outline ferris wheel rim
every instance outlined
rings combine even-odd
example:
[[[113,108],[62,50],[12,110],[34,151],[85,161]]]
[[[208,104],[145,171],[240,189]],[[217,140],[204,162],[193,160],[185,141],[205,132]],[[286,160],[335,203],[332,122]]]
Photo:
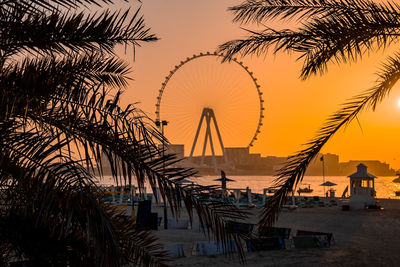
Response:
[[[162,84],[157,97],[156,110],[155,112],[156,116],[156,122],[161,122],[160,114],[160,110],[162,100],[162,96],[169,81],[176,72],[182,67],[186,64],[198,58],[210,56],[215,57],[222,57],[225,55],[216,53],[207,52],[203,53],[195,54],[190,57],[188,57],[184,60],[180,61],[180,63],[173,68],[165,78]],[[259,103],[259,115],[258,124],[255,133],[254,133],[250,142],[247,147],[252,147],[257,138],[261,131],[261,126],[263,126],[262,122],[264,117],[264,100],[262,96],[263,94],[260,89],[261,87],[257,82],[257,78],[255,78],[254,73],[249,70],[248,66],[241,61],[240,61],[235,58],[233,58],[229,61],[234,62],[240,66],[244,70],[245,70],[252,80],[257,91]],[[161,125],[157,127],[161,128]]]

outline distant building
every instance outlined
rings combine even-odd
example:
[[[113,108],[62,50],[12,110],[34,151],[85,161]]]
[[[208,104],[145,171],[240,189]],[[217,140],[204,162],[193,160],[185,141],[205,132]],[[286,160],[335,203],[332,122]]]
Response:
[[[368,167],[371,172],[381,176],[394,176],[396,175],[396,171],[394,169],[390,168],[390,165],[386,163],[383,163],[377,160],[352,160],[348,162],[344,162],[340,163],[340,171],[341,175],[345,175],[349,173],[355,169],[361,163],[368,166]]]
[[[182,144],[168,144],[170,145],[166,146],[166,149],[165,153],[168,154],[177,154],[175,155],[179,158],[183,158],[184,156],[184,145]]]
[[[247,147],[235,147],[231,148],[225,148],[225,155],[228,161],[229,162],[234,165],[236,166],[239,165],[247,165],[249,162],[249,148]]]
[[[340,175],[339,161],[339,157],[338,155],[329,153],[325,154],[319,153],[310,164],[307,169],[306,174],[307,175],[318,175],[318,176],[323,174],[323,165],[324,163],[325,171],[325,175],[335,176]],[[323,161],[322,163],[322,159],[323,157]]]

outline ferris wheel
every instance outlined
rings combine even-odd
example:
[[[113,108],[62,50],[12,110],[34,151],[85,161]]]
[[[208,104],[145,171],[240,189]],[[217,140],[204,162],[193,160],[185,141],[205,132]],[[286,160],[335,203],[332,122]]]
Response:
[[[204,114],[211,110],[211,114],[214,118],[216,128],[212,131],[218,135],[222,146],[222,140],[231,147],[249,147],[253,146],[260,132],[265,111],[263,96],[256,78],[246,65],[234,58],[227,62],[223,62],[220,54],[207,52],[194,55],[183,60],[172,69],[166,77],[162,84],[157,97],[156,108],[156,122],[168,121],[168,130],[165,134],[172,144],[189,144],[198,137]],[[205,130],[206,140],[208,130]],[[210,130],[210,142],[212,143]],[[216,125],[217,120],[220,127]],[[200,117],[200,125],[198,123]]]

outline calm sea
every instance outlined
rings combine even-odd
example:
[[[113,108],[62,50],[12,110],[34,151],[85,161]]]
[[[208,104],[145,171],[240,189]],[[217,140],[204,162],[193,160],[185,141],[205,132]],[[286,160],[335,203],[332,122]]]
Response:
[[[248,187],[255,193],[262,193],[264,188],[271,186],[273,184],[274,176],[229,176],[230,180],[234,178],[235,182],[228,182],[227,187],[232,189],[237,188],[244,189]],[[391,181],[397,177],[382,176],[375,179],[375,187],[378,198],[396,198],[394,191],[400,190],[400,184],[396,184]],[[301,194],[305,196],[324,196],[324,187],[319,185],[323,183],[323,176],[305,176],[302,183],[301,188],[309,184],[314,191],[309,194]],[[329,181],[337,184],[338,185],[331,188],[336,189],[336,196],[341,196],[346,187],[349,183],[349,178],[342,176],[331,176],[325,177],[325,181]],[[213,180],[219,178],[219,176],[203,176],[198,178],[188,179],[203,185],[215,185],[220,183]],[[113,180],[109,177],[106,177],[98,182],[103,185],[110,185],[114,184]],[[325,187],[326,191],[329,187]]]

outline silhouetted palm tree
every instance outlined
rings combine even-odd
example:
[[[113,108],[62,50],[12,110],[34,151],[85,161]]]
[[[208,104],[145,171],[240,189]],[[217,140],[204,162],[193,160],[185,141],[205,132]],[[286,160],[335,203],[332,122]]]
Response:
[[[239,52],[241,55],[266,53],[270,48],[274,52],[283,51],[300,53],[299,59],[303,59],[304,63],[301,72],[301,78],[305,79],[316,73],[322,74],[327,70],[328,62],[339,63],[351,61],[361,57],[366,53],[382,49],[396,42],[400,36],[400,6],[393,2],[382,2],[376,3],[364,0],[345,0],[341,1],[329,0],[250,0],[229,9],[235,14],[234,21],[244,23],[257,23],[261,26],[270,19],[290,20],[302,23],[295,29],[276,30],[266,27],[259,31],[249,31],[250,35],[246,39],[230,41],[220,46],[219,50],[225,54],[228,59]],[[343,105],[341,109],[330,116],[314,138],[309,141],[304,149],[291,156],[277,174],[276,185],[279,189],[272,199],[264,208],[262,217],[260,221],[261,225],[271,225],[276,219],[281,205],[286,199],[289,192],[302,180],[307,167],[328,140],[341,128],[355,119],[358,113],[367,108],[375,109],[376,105],[387,95],[400,78],[400,54],[397,53],[387,59],[381,68],[375,85],[368,90],[352,98]]]
[[[145,26],[138,13],[104,11],[94,14],[79,13],[77,9],[86,10],[84,5],[102,5],[112,3],[111,0],[19,0],[0,2],[0,196],[0,262],[5,266],[10,259],[27,259],[37,266],[118,266],[129,263],[145,265],[165,265],[166,254],[155,250],[161,247],[148,232],[138,231],[133,223],[124,219],[115,209],[103,203],[101,191],[94,182],[94,173],[102,173],[101,155],[105,154],[110,162],[113,176],[116,182],[130,184],[134,181],[143,186],[146,181],[154,188],[159,187],[162,195],[166,197],[174,214],[178,213],[182,198],[190,215],[197,214],[203,226],[212,236],[226,244],[227,240],[239,238],[224,228],[226,221],[243,218],[244,213],[223,200],[204,201],[205,197],[219,196],[214,187],[204,187],[199,185],[181,186],[178,181],[194,174],[192,170],[172,167],[177,160],[174,155],[163,155],[157,144],[165,141],[146,116],[132,105],[123,108],[118,105],[122,89],[127,85],[129,66],[114,54],[115,45],[135,45],[158,40]]]

